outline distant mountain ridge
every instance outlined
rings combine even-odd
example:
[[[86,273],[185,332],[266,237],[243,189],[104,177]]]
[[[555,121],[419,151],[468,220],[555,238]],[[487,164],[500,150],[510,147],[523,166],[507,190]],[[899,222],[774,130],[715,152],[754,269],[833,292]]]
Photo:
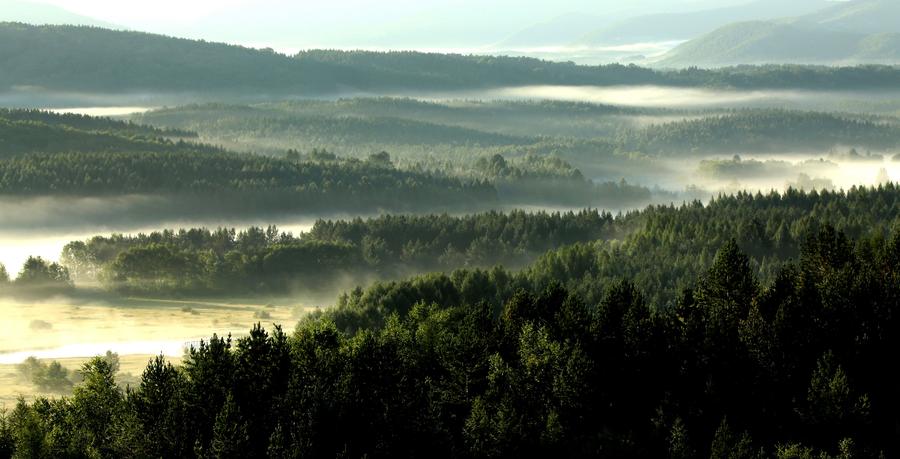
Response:
[[[871,88],[900,87],[900,70],[892,67],[827,69],[823,68],[775,67],[713,71],[697,70],[670,72],[617,64],[586,66],[515,57],[407,52],[386,52],[311,50],[292,56],[226,44],[176,38],[139,32],[119,31],[80,26],[34,26],[18,23],[0,23],[0,95],[15,94],[104,94],[118,97],[131,94],[154,96],[177,94],[181,103],[186,94],[214,96],[220,100],[225,96],[265,99],[269,96],[395,94],[399,91],[414,92],[472,90],[535,85],[587,86],[642,85],[766,88]],[[892,36],[866,39],[866,48],[877,54],[892,46]]]
[[[676,67],[699,66],[714,67],[745,64],[789,63],[842,65],[865,64],[900,64],[900,2],[893,0],[854,0],[834,5],[809,15],[766,21],[745,22],[730,24],[677,47],[661,58],[656,64],[663,67]]]
[[[782,0],[756,0],[745,4],[686,12],[647,15],[630,18],[592,31],[580,37],[577,43],[589,45],[623,44],[650,41],[667,41],[688,40],[709,32],[729,23],[741,21],[774,19],[779,17],[800,15],[814,12],[830,4],[827,0],[795,0],[787,2]]]
[[[0,22],[18,22],[39,25],[49,24],[54,25],[81,25],[121,29],[121,27],[89,17],[73,13],[65,9],[50,4],[27,2],[15,0],[0,0]]]

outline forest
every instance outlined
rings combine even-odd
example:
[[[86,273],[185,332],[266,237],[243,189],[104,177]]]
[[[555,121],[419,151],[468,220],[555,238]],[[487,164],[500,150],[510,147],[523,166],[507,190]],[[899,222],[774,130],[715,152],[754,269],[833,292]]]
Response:
[[[30,153],[114,152],[119,151],[184,151],[190,149],[197,151],[211,151],[215,148],[186,143],[183,141],[197,137],[195,133],[170,128],[158,129],[129,122],[115,121],[110,119],[67,114],[58,114],[35,110],[14,110],[0,109],[0,161]]]
[[[131,122],[34,111],[13,110],[0,113],[0,194],[12,196],[100,196],[150,194],[206,203],[202,207],[226,214],[254,209],[261,214],[294,211],[319,212],[359,211],[484,210],[499,205],[525,204],[579,207],[588,206],[643,205],[651,200],[651,190],[618,180],[593,183],[570,164],[558,158],[527,155],[507,160],[500,154],[484,157],[463,167],[442,161],[400,161],[374,146],[365,150],[372,152],[357,158],[337,155],[317,146],[303,152],[290,148],[267,154],[236,153],[202,142],[194,131],[170,127],[156,128]],[[464,129],[447,126],[448,134],[433,133],[414,124],[407,129],[416,137],[408,141],[420,148],[436,135],[442,138],[435,142],[479,142]],[[401,134],[382,125],[371,126],[369,135],[356,122],[342,128],[373,141],[380,131],[384,139],[397,139]],[[266,124],[265,130],[312,139],[311,131],[301,133]],[[399,147],[394,141],[385,140],[384,147]],[[303,123],[304,129],[316,129],[316,124]],[[338,127],[329,121],[317,126]]]
[[[651,308],[643,292],[627,278],[606,284],[597,301],[588,301],[555,281],[543,288],[521,288],[498,298],[510,275],[499,269],[484,277],[468,276],[466,297],[419,298],[405,311],[382,312],[382,325],[344,332],[328,316],[308,318],[292,331],[258,326],[239,339],[215,336],[192,348],[179,368],[159,356],[148,363],[138,386],[122,391],[109,362],[99,357],[85,363],[71,397],[22,402],[0,418],[0,450],[24,457],[287,457],[356,456],[527,457],[760,457],[801,458],[890,457],[898,451],[896,375],[885,368],[896,346],[900,232],[855,239],[827,224],[808,234],[799,247],[799,257],[780,266],[772,281],[762,282],[740,243],[726,237],[710,266],[691,280],[670,308]]]
[[[451,100],[428,101],[382,97],[315,101],[295,101],[246,105],[198,104],[146,112],[129,118],[134,122],[161,128],[196,132],[202,142],[237,151],[284,157],[291,151],[304,160],[323,150],[338,157],[368,158],[374,151],[387,151],[398,169],[490,182],[497,190],[499,203],[521,206],[548,206],[552,208],[602,207],[614,210],[634,209],[655,203],[709,198],[719,193],[732,193],[747,188],[765,191],[784,188],[825,189],[883,183],[876,162],[890,168],[884,159],[900,145],[896,116],[771,108],[718,109],[714,108],[642,108],[559,101],[483,101]],[[850,183],[843,166],[867,161],[874,169]],[[724,160],[739,155],[743,162]]]
[[[134,121],[164,128],[193,131],[209,142],[241,150],[278,153],[288,149],[323,148],[351,153],[379,148],[388,150],[402,157],[413,155],[420,159],[430,153],[456,152],[464,147],[470,157],[473,151],[513,154],[527,148],[548,153],[558,151],[566,159],[577,157],[567,143],[581,144],[598,155],[633,153],[680,156],[714,153],[781,152],[824,152],[836,146],[854,146],[863,150],[881,150],[900,147],[896,118],[780,109],[703,110],[666,110],[629,108],[579,103],[487,102],[420,102],[407,99],[382,98],[341,100],[334,102],[300,102],[253,105],[196,105],[153,111],[135,116]],[[650,125],[638,121],[650,118]]]
[[[319,220],[308,233],[296,236],[279,231],[276,227],[252,228],[242,231],[222,228],[211,230],[199,228],[128,236],[94,237],[86,241],[72,241],[63,249],[62,262],[77,280],[101,280],[108,288],[118,291],[155,295],[188,294],[236,294],[244,292],[264,293],[319,290],[331,301],[335,291],[373,279],[398,279],[420,272],[445,271],[466,267],[489,267],[498,264],[513,267],[523,266],[553,247],[608,238],[620,231],[611,214],[592,211],[557,213],[530,213],[515,211],[507,214],[494,212],[456,217],[445,215],[388,215],[372,219]]]
[[[898,89],[898,69],[891,66],[832,67],[795,65],[740,67],[713,70],[692,68],[671,71],[616,64],[588,66],[567,62],[553,62],[531,58],[409,52],[389,52],[310,50],[291,56],[265,50],[130,31],[118,31],[82,26],[37,26],[18,23],[0,23],[0,60],[7,64],[0,71],[0,88],[28,87],[54,91],[69,91],[119,94],[144,91],[205,94],[219,98],[257,93],[272,96],[291,94],[338,94],[345,91],[430,90],[453,90],[528,85],[649,85],[756,89],[763,88],[803,89]]]
[[[0,22],[0,385],[0,458],[493,458],[852,459],[900,457],[900,374],[892,367],[900,335],[900,67],[893,65],[743,65],[715,68],[664,68],[664,55],[682,42],[589,44],[575,28],[615,27],[617,14],[549,16],[507,39],[502,30],[559,4],[511,5],[504,18],[472,17],[465,36],[496,36],[489,48],[449,42],[446,48],[380,46],[402,30],[440,42],[448,18],[425,19],[419,12],[461,7],[458,0],[409,2],[409,16],[394,16],[388,1],[366,15],[367,2],[292,5],[279,1],[256,3],[232,25],[236,2],[152,6],[164,17],[91,21],[88,2],[15,0],[16,7],[118,28]],[[678,0],[728,17],[783,10],[772,1]],[[814,1],[830,11],[850,11],[840,23],[878,24],[865,4],[897,9],[887,0]],[[315,37],[317,42],[273,43],[264,38],[221,38],[264,28],[264,14],[277,14],[268,33]],[[513,38],[541,39],[550,35],[568,36],[558,47],[490,52]],[[614,1],[623,10],[678,8],[673,0]],[[361,43],[318,50],[335,37]],[[106,2],[104,14],[135,7]],[[310,24],[333,13],[341,23]],[[166,35],[189,23],[194,34]],[[159,28],[132,27],[140,19]]]
[[[750,110],[699,119],[656,125],[626,136],[623,142],[630,150],[651,152],[660,154],[770,152],[825,151],[837,145],[858,146],[873,150],[897,148],[900,144],[900,136],[893,120],[872,120],[838,114],[773,110]]]
[[[369,219],[319,220],[306,234],[288,235],[274,227],[243,230],[195,228],[129,236],[94,237],[85,241],[72,241],[63,249],[62,262],[77,280],[100,280],[109,290],[145,294],[233,294],[243,292],[317,292],[329,299],[329,294],[380,280],[365,289],[355,289],[340,297],[337,306],[325,312],[342,330],[376,326],[392,312],[404,312],[420,301],[473,298],[467,288],[484,284],[497,265],[516,270],[503,282],[490,282],[500,288],[493,296],[507,297],[519,287],[537,291],[556,281],[588,301],[595,302],[604,286],[622,278],[630,279],[643,293],[653,308],[668,308],[677,300],[678,292],[712,264],[716,250],[733,237],[749,255],[756,277],[772,282],[780,269],[799,255],[802,240],[826,223],[855,238],[884,236],[899,223],[900,191],[894,184],[876,188],[858,188],[845,192],[814,191],[722,196],[705,205],[696,201],[678,206],[662,205],[616,215],[598,211],[556,213],[494,212],[457,217],[445,215],[406,216],[392,215]],[[409,275],[426,272],[431,274],[404,280]]]

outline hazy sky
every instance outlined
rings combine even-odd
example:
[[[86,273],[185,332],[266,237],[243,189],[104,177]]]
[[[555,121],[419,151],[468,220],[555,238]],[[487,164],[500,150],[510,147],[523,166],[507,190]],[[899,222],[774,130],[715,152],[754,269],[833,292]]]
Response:
[[[43,4],[43,8],[60,9],[119,27],[188,38],[231,43],[255,47],[271,47],[286,53],[312,48],[413,49],[432,51],[487,53],[510,50],[535,53],[546,52],[541,46],[569,46],[588,34],[630,17],[656,13],[697,11],[759,1],[778,4],[777,0],[411,0],[0,0],[0,16],[4,3],[39,10],[35,5]],[[657,43],[633,43],[643,46],[636,54],[654,54],[658,48],[664,50],[678,43],[664,40]],[[571,55],[564,59],[583,60],[583,56]],[[825,0],[802,0],[808,3]]]
[[[261,44],[273,43],[277,46],[349,46],[365,44],[390,46],[409,41],[431,46],[463,46],[500,40],[527,27],[569,13],[596,14],[599,23],[637,14],[688,9],[699,9],[748,1],[744,0],[554,0],[546,1],[500,0],[180,0],[21,0],[53,4],[73,12],[129,28],[189,37],[243,43],[257,41]]]
[[[477,1],[455,0],[261,0],[27,0],[33,2],[50,3],[78,13],[109,21],[158,23],[192,21],[212,16],[224,11],[248,8],[288,8],[292,10],[303,9],[315,16],[337,13],[350,14],[363,13],[367,16],[379,17],[387,13],[404,13],[449,7],[474,7],[479,14],[498,12],[514,15],[530,15],[559,14],[580,11],[599,13],[603,10],[631,10],[645,8],[660,10],[742,2],[738,0],[713,2],[709,0],[574,0],[528,1],[482,0]]]

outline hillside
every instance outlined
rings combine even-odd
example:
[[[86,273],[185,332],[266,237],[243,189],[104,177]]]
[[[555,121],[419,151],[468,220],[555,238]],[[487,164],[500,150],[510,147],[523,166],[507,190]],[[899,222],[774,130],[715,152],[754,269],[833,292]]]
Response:
[[[656,63],[659,67],[677,67],[700,66],[713,67],[744,64],[762,64],[773,63],[849,65],[864,64],[897,64],[900,60],[900,25],[896,20],[900,12],[900,4],[881,0],[856,0],[839,4],[805,16],[767,21],[754,21],[729,24],[673,49]]]
[[[314,161],[297,159],[291,160],[236,154],[203,144],[182,141],[197,135],[186,130],[167,128],[160,129],[131,123],[76,115],[61,115],[40,111],[0,110],[0,196],[111,196],[137,194],[190,197],[206,204],[204,211],[227,195],[228,201],[213,212],[227,212],[237,208],[267,210],[337,208],[370,210],[383,208],[402,209],[461,203],[492,202],[497,192],[488,184],[474,183],[431,173],[398,170],[392,164],[355,160]]]
[[[115,31],[90,27],[58,26],[33,26],[17,23],[1,23],[0,33],[0,91],[18,88],[111,93],[150,91],[169,92],[268,94],[276,95],[351,92],[358,91],[439,90],[534,84],[619,84],[627,82],[651,83],[663,77],[650,70],[620,66],[582,67],[571,64],[555,64],[535,59],[400,52],[389,53],[322,51],[308,51],[292,57],[263,50],[135,32]]]
[[[636,43],[652,41],[666,41],[689,40],[733,22],[772,19],[783,16],[792,16],[810,13],[822,8],[829,3],[823,0],[806,0],[787,2],[775,0],[758,0],[746,4],[696,11],[637,16],[601,28],[595,29],[581,37],[577,42],[587,45],[603,45]]]
[[[395,93],[399,91],[446,91],[532,85],[660,85],[771,88],[814,88],[838,85],[846,89],[897,88],[900,84],[900,70],[887,68],[829,69],[824,68],[798,69],[727,69],[718,71],[662,72],[640,67],[619,65],[585,66],[526,58],[409,52],[379,52],[312,50],[294,56],[224,44],[173,38],[160,35],[72,26],[33,26],[16,23],[0,23],[0,93],[15,91],[31,94],[102,94],[121,95],[150,93],[154,95],[191,94],[210,99],[263,99],[289,95],[331,95],[361,92],[374,93]],[[847,80],[840,73],[853,74]]]
[[[900,15],[900,3],[892,0],[855,0],[848,2],[840,2],[826,9],[799,18],[799,22],[814,24],[833,30],[846,31],[867,34],[900,33],[900,25],[897,20]]]
[[[77,115],[59,115],[41,111],[0,109],[0,159],[24,154],[41,153],[105,152],[116,151],[165,151],[189,149],[208,151],[212,148],[172,142],[173,139],[195,138],[195,133],[178,129],[158,129],[136,124]]]

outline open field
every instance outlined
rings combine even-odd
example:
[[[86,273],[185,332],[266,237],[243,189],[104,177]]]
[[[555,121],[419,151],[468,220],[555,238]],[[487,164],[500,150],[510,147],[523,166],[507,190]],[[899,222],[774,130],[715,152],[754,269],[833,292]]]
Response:
[[[138,299],[74,301],[64,297],[30,302],[8,299],[0,302],[0,310],[5,318],[0,341],[0,406],[12,407],[21,394],[31,399],[39,395],[60,395],[40,392],[27,381],[23,381],[16,366],[31,355],[45,361],[56,360],[71,371],[77,370],[90,357],[103,354],[108,350],[118,353],[121,359],[120,384],[134,383],[151,357],[161,353],[174,361],[179,361],[186,345],[213,335],[241,337],[258,321],[268,328],[275,324],[285,324],[289,329],[299,316],[311,308],[278,300],[237,301],[232,303],[193,301]]]

